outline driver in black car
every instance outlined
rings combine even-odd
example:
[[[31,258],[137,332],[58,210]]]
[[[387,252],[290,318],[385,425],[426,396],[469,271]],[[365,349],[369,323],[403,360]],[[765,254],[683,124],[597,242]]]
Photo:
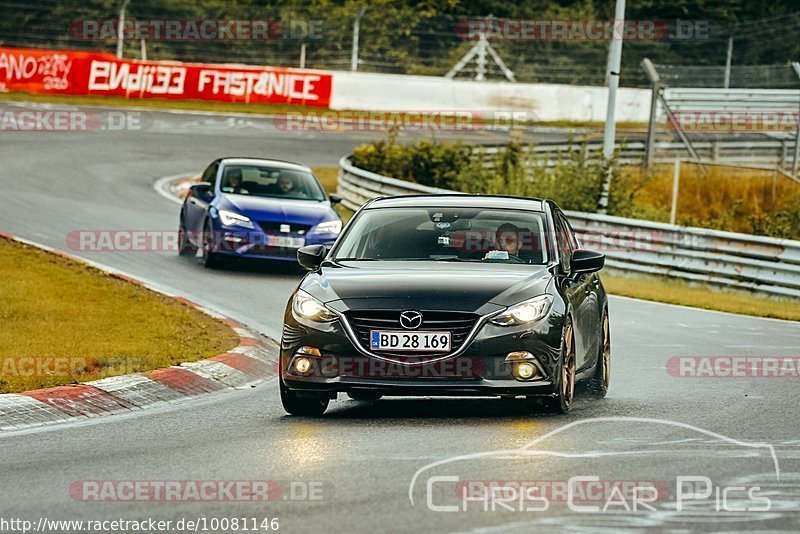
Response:
[[[504,223],[496,230],[496,242],[497,250],[508,252],[509,258],[519,261],[524,261],[519,257],[519,253],[522,247],[520,236],[520,229],[512,223]]]

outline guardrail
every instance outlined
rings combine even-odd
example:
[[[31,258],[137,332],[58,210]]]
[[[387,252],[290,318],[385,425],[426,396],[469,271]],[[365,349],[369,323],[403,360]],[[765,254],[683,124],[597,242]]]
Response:
[[[794,151],[794,138],[751,141],[696,141],[692,143],[702,163],[722,163],[769,168],[791,168]],[[568,143],[544,143],[523,147],[523,152],[531,152],[537,156],[537,161],[550,168],[556,165],[558,153],[564,154],[586,150],[589,161],[602,161],[602,141],[592,141]],[[671,163],[678,159],[686,160],[690,155],[684,144],[680,142],[656,142],[654,146],[654,163]],[[618,163],[625,165],[638,165],[644,162],[646,144],[642,140],[619,144]],[[504,150],[504,146],[483,146],[474,148],[477,153],[483,154],[484,165],[489,166],[493,165],[493,159],[498,152]]]
[[[706,284],[739,288],[776,296],[800,297],[800,241],[764,237],[610,216],[568,211],[566,213],[585,246],[606,253],[606,265],[615,270],[638,273],[663,275]],[[429,187],[372,173],[353,166],[347,156],[341,159],[338,191],[345,206],[355,210],[368,200],[380,196],[415,194],[455,193],[452,191]]]
[[[740,113],[747,112],[783,112],[797,114],[800,101],[800,92],[796,89],[760,89],[738,88],[729,89],[715,88],[693,88],[667,87],[664,91],[664,96],[673,111],[687,110],[694,111],[731,111]],[[659,113],[663,121],[665,117],[663,108]]]

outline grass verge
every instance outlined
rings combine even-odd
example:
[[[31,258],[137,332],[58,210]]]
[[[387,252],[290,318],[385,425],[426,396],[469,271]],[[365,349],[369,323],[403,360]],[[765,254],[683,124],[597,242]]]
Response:
[[[800,321],[800,302],[796,299],[763,297],[744,291],[728,289],[718,289],[693,285],[681,280],[655,276],[641,275],[629,276],[620,274],[602,273],[603,282],[609,294],[711,310],[763,317]]]
[[[4,326],[0,330],[0,393],[15,392],[93,380],[115,375],[145,371],[213,356],[224,352],[238,345],[238,335],[225,324],[170,298],[106,274],[92,267],[0,237],[0,323]]]

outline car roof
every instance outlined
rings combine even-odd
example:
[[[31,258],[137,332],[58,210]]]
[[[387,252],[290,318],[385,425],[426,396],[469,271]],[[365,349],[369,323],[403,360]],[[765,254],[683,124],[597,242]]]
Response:
[[[432,195],[408,195],[377,198],[368,204],[365,209],[397,207],[439,207],[446,208],[450,207],[457,208],[462,207],[516,209],[535,211],[544,211],[544,200],[536,198],[493,195],[447,194],[436,194]]]
[[[266,165],[285,169],[304,170],[311,170],[308,166],[298,163],[283,160],[259,158],[245,157],[227,157],[220,160],[223,165]]]

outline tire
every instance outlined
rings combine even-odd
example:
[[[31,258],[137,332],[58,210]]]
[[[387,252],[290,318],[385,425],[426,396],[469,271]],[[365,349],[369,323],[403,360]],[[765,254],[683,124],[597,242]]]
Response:
[[[562,347],[559,370],[558,390],[555,396],[547,399],[546,404],[549,411],[559,414],[564,414],[568,413],[574,400],[575,390],[576,364],[573,327],[571,319],[568,319],[564,329],[564,335],[562,341]]]
[[[189,256],[196,255],[198,247],[189,240],[185,227],[183,217],[181,217],[179,225],[178,238],[178,244],[179,248],[178,252],[180,256]]]
[[[610,381],[611,361],[611,345],[608,312],[606,310],[603,316],[601,331],[602,338],[598,354],[598,359],[593,377],[588,380],[587,389],[594,398],[604,398],[608,391]]]
[[[281,381],[280,386],[280,393],[282,405],[285,411],[291,415],[302,416],[321,416],[326,410],[329,404],[329,399],[322,400],[310,398],[301,398],[295,391],[289,390]]]
[[[213,252],[213,235],[209,224],[207,221],[204,226],[202,237],[200,263],[205,267],[211,269],[219,267],[220,263],[221,263],[218,255]]]
[[[350,399],[358,401],[363,401],[374,402],[380,399],[383,395],[368,392],[360,391],[355,391],[353,392],[348,392],[347,394]]]

